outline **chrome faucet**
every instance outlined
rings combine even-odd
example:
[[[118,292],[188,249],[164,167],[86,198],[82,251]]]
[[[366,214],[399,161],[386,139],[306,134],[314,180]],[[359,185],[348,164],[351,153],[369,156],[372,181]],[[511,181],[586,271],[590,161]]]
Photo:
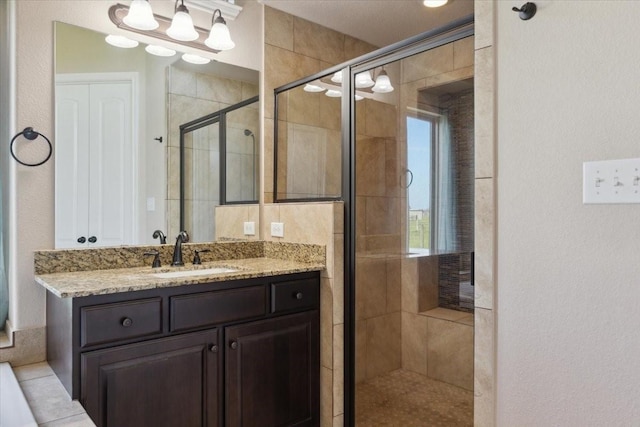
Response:
[[[175,242],[172,264],[172,266],[183,266],[184,264],[182,256],[182,243],[189,242],[189,234],[185,231],[181,231],[178,235],[176,239],[176,244]]]

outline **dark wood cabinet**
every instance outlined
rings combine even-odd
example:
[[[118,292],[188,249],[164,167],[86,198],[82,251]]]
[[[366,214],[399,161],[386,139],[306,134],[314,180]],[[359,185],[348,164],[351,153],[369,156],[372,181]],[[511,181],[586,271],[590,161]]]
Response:
[[[157,426],[202,426],[213,427],[218,426],[219,387],[218,374],[219,364],[218,329],[165,338],[134,344],[119,346],[114,348],[83,353],[81,357],[82,373],[81,399],[86,410],[98,427],[114,426],[123,427]]]
[[[104,295],[62,299],[47,293],[48,361],[71,396],[79,400],[98,427],[170,427],[257,426],[262,427],[319,426],[319,294],[320,280],[318,272],[304,273]]]
[[[319,377],[316,372],[319,368],[319,351],[318,344],[319,324],[317,311],[310,311],[225,328],[226,357],[225,366],[226,390],[226,406],[225,427],[241,427],[314,426],[319,424]]]

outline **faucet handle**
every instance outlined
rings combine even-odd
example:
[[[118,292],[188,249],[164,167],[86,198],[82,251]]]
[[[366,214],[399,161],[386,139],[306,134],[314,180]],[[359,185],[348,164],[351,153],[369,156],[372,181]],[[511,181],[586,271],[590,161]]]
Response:
[[[200,253],[210,252],[210,249],[204,249],[200,250],[196,250],[194,251],[195,253],[193,260],[193,264],[196,265],[200,265],[201,263]]]
[[[155,250],[151,250],[153,251],[146,252],[145,251],[144,256],[154,256],[154,258],[152,264],[152,268],[162,267],[161,266],[161,265],[159,257],[159,251]]]

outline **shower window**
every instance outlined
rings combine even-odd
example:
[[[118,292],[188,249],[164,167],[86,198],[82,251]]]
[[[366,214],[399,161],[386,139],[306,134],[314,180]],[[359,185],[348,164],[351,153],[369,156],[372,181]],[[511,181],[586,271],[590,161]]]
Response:
[[[432,247],[433,225],[432,205],[434,182],[432,174],[433,166],[433,156],[437,124],[432,117],[409,116],[406,120],[407,138],[407,184],[407,241],[409,252],[421,252]]]

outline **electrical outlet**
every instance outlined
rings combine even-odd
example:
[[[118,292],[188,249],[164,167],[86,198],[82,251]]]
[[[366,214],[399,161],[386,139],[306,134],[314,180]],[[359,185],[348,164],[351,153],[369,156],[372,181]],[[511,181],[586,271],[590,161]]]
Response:
[[[284,223],[271,222],[271,236],[274,237],[284,237]]]
[[[243,227],[244,231],[244,235],[255,235],[255,222],[244,222],[244,226]]]

